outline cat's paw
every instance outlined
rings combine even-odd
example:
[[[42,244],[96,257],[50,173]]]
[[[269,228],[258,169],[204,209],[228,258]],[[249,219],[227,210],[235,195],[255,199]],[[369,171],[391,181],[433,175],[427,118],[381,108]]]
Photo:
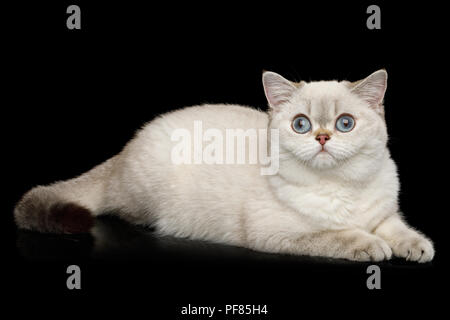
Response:
[[[365,237],[361,239],[358,239],[357,243],[351,249],[349,257],[350,260],[359,261],[378,261],[387,260],[392,257],[392,251],[388,244],[384,240],[380,238],[375,236]]]
[[[400,257],[404,258],[410,261],[416,261],[420,263],[428,262],[432,260],[435,253],[432,242],[420,235],[416,235],[408,237],[396,241],[396,243],[392,248],[394,255]]]

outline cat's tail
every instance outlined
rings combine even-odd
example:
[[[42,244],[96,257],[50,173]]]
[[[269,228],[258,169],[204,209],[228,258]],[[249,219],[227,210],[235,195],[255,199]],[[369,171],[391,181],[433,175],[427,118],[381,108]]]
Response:
[[[93,225],[94,221],[94,216],[99,214],[102,206],[105,192],[105,187],[117,157],[116,156],[97,166],[87,172],[76,178],[51,184],[46,186],[38,186],[32,189],[25,194],[15,207],[14,212],[15,221],[19,228],[47,233],[82,233],[89,232]]]

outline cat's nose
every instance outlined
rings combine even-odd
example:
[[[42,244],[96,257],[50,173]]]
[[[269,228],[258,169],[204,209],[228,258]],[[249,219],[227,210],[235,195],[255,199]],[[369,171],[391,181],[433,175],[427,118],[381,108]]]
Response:
[[[322,145],[324,145],[330,138],[331,137],[327,134],[319,134],[316,136],[316,140]]]

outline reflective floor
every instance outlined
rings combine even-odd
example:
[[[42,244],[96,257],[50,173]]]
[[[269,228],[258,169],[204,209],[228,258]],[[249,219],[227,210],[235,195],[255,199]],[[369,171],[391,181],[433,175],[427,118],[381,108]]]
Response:
[[[133,260],[144,261],[161,260],[185,262],[203,262],[208,261],[258,263],[292,263],[296,265],[338,265],[359,266],[361,263],[333,259],[302,256],[296,256],[262,253],[243,248],[200,241],[196,241],[171,237],[158,237],[152,229],[134,226],[116,218],[105,216],[97,219],[91,234],[75,235],[65,235],[43,234],[21,230],[17,230],[17,248],[20,256],[26,260],[37,261],[72,260],[76,259],[84,261],[126,261]],[[380,264],[386,267],[403,267],[426,268],[433,264],[420,264],[407,262],[402,259],[393,259]]]
[[[434,288],[442,282],[438,271],[439,261],[426,264],[409,263],[401,259],[395,259],[377,264],[381,269],[381,294],[374,294],[367,289],[369,263],[361,263],[332,259],[260,253],[243,248],[168,237],[158,237],[153,230],[133,226],[115,218],[102,217],[97,220],[91,235],[56,235],[17,231],[16,252],[20,257],[12,264],[6,280],[10,292],[14,292],[23,300],[24,293],[42,305],[46,305],[50,295],[63,309],[72,308],[73,292],[67,292],[65,284],[67,279],[66,268],[70,265],[78,265],[82,271],[81,305],[95,304],[91,308],[98,308],[98,297],[105,298],[102,308],[115,313],[126,297],[130,307],[125,308],[134,310],[136,305],[151,306],[151,314],[165,315],[170,312],[170,319],[175,319],[180,306],[196,303],[218,305],[225,303],[243,303],[270,304],[270,319],[291,319],[285,315],[298,314],[298,308],[308,296],[308,308],[322,312],[355,307],[349,301],[367,300],[373,306],[383,306],[390,300],[395,307],[398,297],[413,301],[434,292]],[[334,303],[335,307],[324,309],[322,301],[327,301],[326,306]],[[166,317],[149,316],[148,319],[165,319]],[[387,312],[384,307],[379,311]]]

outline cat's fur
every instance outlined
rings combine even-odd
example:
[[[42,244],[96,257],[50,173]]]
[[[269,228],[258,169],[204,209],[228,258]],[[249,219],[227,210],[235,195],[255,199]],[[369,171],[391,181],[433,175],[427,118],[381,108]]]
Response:
[[[432,260],[434,251],[431,241],[403,221],[397,203],[399,184],[395,165],[386,146],[387,140],[383,101],[387,80],[386,70],[380,70],[356,83],[331,81],[293,83],[272,72],[263,73],[263,84],[270,108],[268,113],[237,105],[206,105],[187,108],[161,115],[146,125],[126,146],[121,153],[79,177],[47,186],[39,186],[26,193],[15,209],[15,218],[19,227],[44,232],[87,232],[93,224],[92,217],[107,212],[114,212],[129,222],[142,225],[153,225],[160,234],[200,239],[246,247],[259,251],[331,257],[362,261],[390,259],[392,254],[423,263]],[[203,129],[214,128],[222,130],[229,128],[279,129],[280,143],[280,166],[278,174],[266,176],[260,174],[260,165],[240,164],[173,164],[170,157],[174,142],[170,140],[173,130],[180,128],[191,130],[195,120],[203,120]],[[296,114],[306,114],[312,122],[312,131],[306,134],[298,134],[292,130],[291,123]],[[351,132],[343,133],[335,129],[336,118],[343,113],[350,113],[356,120],[356,126]],[[321,147],[314,137],[321,132],[326,132],[332,136],[325,145],[327,152],[319,152]]]

